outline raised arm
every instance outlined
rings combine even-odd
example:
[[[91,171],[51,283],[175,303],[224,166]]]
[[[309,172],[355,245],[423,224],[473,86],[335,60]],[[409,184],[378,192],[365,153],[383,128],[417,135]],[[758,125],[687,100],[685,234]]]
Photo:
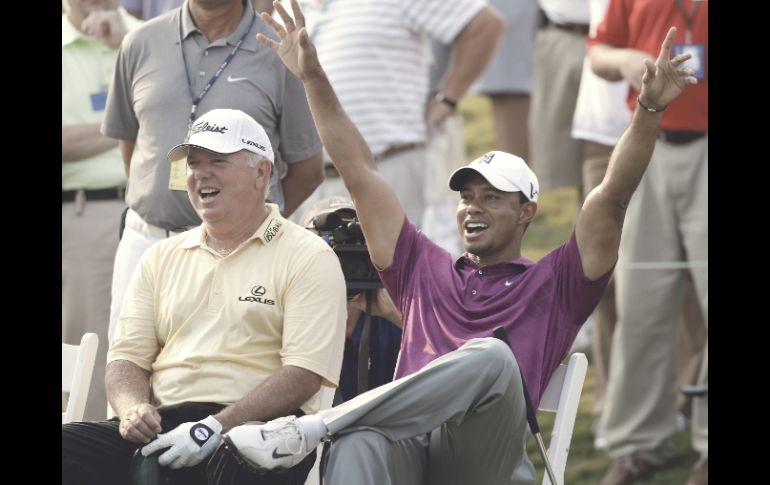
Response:
[[[616,262],[624,217],[631,197],[642,178],[652,155],[662,110],[679,95],[686,87],[697,83],[692,69],[680,67],[682,63],[691,57],[687,53],[669,59],[676,30],[673,26],[668,32],[656,60],[644,59],[645,72],[642,78],[639,99],[642,104],[656,112],[637,106],[630,124],[616,146],[603,181],[588,196],[579,215],[576,227],[576,235],[584,273],[589,279],[596,279],[608,271]]]
[[[281,26],[265,13],[261,14],[262,19],[276,31],[282,41],[276,42],[258,33],[256,39],[275,50],[289,70],[299,77],[303,82],[311,111],[321,139],[353,199],[364,234],[372,261],[380,268],[388,267],[392,261],[396,243],[405,215],[392,189],[377,171],[374,159],[365,141],[342,108],[319,62],[315,48],[308,38],[302,13],[296,0],[292,0],[293,20],[278,1],[272,2],[286,27]]]

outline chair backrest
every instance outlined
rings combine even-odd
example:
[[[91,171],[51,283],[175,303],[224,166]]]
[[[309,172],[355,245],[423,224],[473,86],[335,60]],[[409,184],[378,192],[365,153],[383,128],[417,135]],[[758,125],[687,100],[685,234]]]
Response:
[[[81,421],[83,418],[98,346],[98,335],[94,333],[85,333],[79,345],[73,345],[62,343],[62,392],[69,392],[67,408],[62,414],[62,424],[77,421]]]
[[[570,357],[568,363],[560,365],[551,378],[541,399],[538,410],[543,411],[555,412],[556,414],[550,441],[548,447],[548,457],[559,485],[564,485],[564,475],[581,393],[587,369],[587,359],[584,353],[573,353]],[[543,480],[543,485],[552,485],[546,473]]]

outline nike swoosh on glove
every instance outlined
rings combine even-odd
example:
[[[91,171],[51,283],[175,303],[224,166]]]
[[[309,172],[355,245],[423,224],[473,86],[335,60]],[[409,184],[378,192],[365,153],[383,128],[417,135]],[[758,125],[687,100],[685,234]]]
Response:
[[[145,446],[141,450],[142,455],[146,457],[158,451],[168,448],[166,452],[160,455],[158,459],[159,464],[175,469],[195,466],[212,454],[221,441],[222,425],[212,415],[200,421],[184,423],[167,433],[159,434],[156,439]]]

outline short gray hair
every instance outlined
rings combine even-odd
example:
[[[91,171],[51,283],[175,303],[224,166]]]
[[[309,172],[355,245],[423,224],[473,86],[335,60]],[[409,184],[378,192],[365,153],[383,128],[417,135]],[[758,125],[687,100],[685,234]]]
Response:
[[[266,160],[270,162],[271,168],[271,176],[272,174],[272,162],[268,159],[256,153],[248,151],[245,151],[246,155],[246,161],[249,166],[253,168],[256,168],[261,160]],[[269,194],[270,190],[270,185],[271,177],[268,177],[268,180],[265,189],[264,199],[268,199]]]
[[[246,161],[248,165],[254,168],[256,168],[260,160],[266,159],[266,158],[256,153],[248,151],[245,151],[246,157]]]

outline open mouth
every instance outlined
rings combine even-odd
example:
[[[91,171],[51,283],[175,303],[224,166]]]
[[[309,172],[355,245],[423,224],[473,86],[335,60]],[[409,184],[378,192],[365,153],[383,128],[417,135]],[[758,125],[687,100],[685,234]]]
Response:
[[[479,235],[489,227],[488,224],[481,222],[467,222],[464,226],[465,232],[466,237],[473,237]]]
[[[210,187],[206,187],[199,190],[198,192],[201,200],[210,200],[217,196],[220,192],[220,190],[215,188]]]

